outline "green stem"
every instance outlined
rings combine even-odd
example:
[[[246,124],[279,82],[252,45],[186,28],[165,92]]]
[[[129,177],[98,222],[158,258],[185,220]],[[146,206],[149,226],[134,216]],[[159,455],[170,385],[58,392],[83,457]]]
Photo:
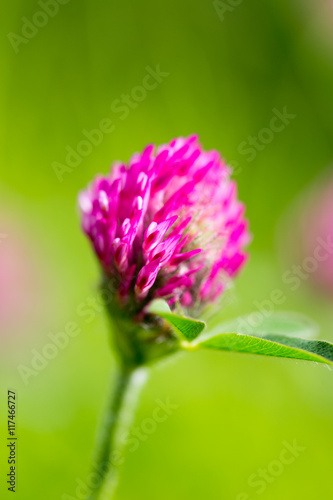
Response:
[[[147,378],[147,373],[148,369],[143,367],[135,368],[122,365],[119,370],[116,382],[113,381],[110,402],[107,409],[105,421],[97,448],[95,460],[96,468],[100,478],[97,485],[90,493],[88,500],[111,500],[118,482],[118,469],[123,461],[123,454],[126,443],[126,437],[133,420],[140,392]]]

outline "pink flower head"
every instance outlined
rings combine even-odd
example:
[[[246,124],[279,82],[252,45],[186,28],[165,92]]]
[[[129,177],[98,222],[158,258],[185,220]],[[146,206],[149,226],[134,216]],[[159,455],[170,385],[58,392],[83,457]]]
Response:
[[[224,290],[227,280],[235,276],[247,259],[243,248],[249,241],[248,225],[244,215],[244,206],[238,201],[236,184],[229,179],[230,171],[217,151],[204,151],[195,136],[171,140],[170,144],[159,146],[156,151],[153,145],[148,145],[143,152],[134,154],[130,160],[129,165],[119,164],[114,165],[109,175],[96,177],[91,186],[79,195],[83,230],[89,237],[97,254],[105,276],[113,279],[119,304],[133,303],[142,308],[153,298],[165,298],[171,307],[178,303],[187,309],[203,305],[216,299]]]

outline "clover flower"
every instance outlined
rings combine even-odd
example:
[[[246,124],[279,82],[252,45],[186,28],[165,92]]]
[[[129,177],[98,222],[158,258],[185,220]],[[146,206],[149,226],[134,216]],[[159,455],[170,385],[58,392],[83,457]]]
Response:
[[[244,214],[244,207],[238,200],[235,182],[230,180],[230,170],[216,151],[204,151],[195,136],[173,140],[155,149],[150,145],[132,157],[128,165],[115,164],[108,176],[98,176],[89,188],[79,195],[83,229],[90,239],[102,269],[102,292],[111,291],[111,296],[102,294],[112,324],[111,335],[118,359],[117,375],[107,408],[101,438],[96,444],[94,469],[100,477],[85,500],[100,500],[111,499],[117,485],[119,466],[123,459],[126,441],[142,387],[146,381],[153,363],[179,352],[193,352],[199,349],[245,353],[298,359],[333,364],[333,345],[325,341],[307,340],[300,336],[292,337],[289,333],[309,332],[309,323],[302,318],[290,316],[268,315],[253,333],[248,331],[249,319],[242,318],[226,323],[220,323],[202,333],[206,327],[205,321],[195,318],[208,303],[216,300],[246,261],[245,247],[249,241],[249,234]]]
[[[244,217],[244,206],[238,201],[236,183],[230,180],[230,170],[216,151],[204,151],[196,136],[171,140],[170,144],[159,146],[154,153],[154,145],[148,145],[143,152],[134,154],[128,164],[115,164],[108,176],[97,176],[90,187],[79,195],[79,202],[82,213],[82,228],[91,240],[105,275],[116,282],[116,294],[120,304],[125,305],[130,302],[142,307],[154,298],[165,298],[171,307],[178,303],[186,309],[202,306],[218,297],[225,289],[227,280],[234,277],[244,264],[247,257],[243,247],[249,242],[247,223]]]

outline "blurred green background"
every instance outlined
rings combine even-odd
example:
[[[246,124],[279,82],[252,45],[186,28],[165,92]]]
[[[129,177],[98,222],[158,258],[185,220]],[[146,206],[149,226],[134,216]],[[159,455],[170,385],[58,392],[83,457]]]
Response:
[[[75,500],[78,480],[86,481],[98,422],[101,416],[109,381],[115,369],[115,360],[108,347],[108,325],[103,313],[98,310],[89,323],[78,314],[78,307],[96,295],[98,268],[88,243],[80,232],[76,201],[77,194],[97,172],[106,173],[113,159],[126,160],[149,142],[162,143],[180,135],[198,133],[205,148],[217,148],[234,167],[241,200],[245,202],[253,236],[249,263],[236,283],[230,300],[223,301],[218,317],[233,317],[256,309],[254,302],[266,300],[277,287],[288,297],[280,309],[306,313],[318,322],[322,337],[333,341],[332,304],[314,295],[305,285],[294,293],[281,281],[285,266],[279,255],[285,243],[280,219],[287,220],[294,200],[333,160],[333,43],[329,36],[333,21],[319,3],[284,0],[257,0],[225,3],[227,10],[210,2],[180,2],[73,0],[49,9],[53,16],[36,16],[42,7],[34,0],[14,0],[2,15],[1,144],[0,215],[2,278],[1,338],[1,498],[11,498],[6,488],[6,390],[11,387],[18,394],[18,459],[16,499],[23,500]],[[179,357],[154,369],[136,416],[136,426],[152,415],[157,399],[169,399],[179,407],[143,441],[135,452],[126,454],[116,498],[120,500],[253,499],[315,499],[332,497],[331,476],[333,453],[333,374],[327,368],[303,362],[219,353],[201,353]],[[82,131],[95,129],[104,118],[111,119],[114,129],[59,182],[54,170],[54,162],[65,163],[67,145],[74,149],[85,138]],[[81,331],[36,375],[30,375],[25,385],[17,367],[31,367],[32,358],[50,342],[49,334],[61,332],[70,320],[78,323]],[[275,110],[285,109],[295,117],[250,163],[239,145],[268,126]],[[249,478],[278,459],[286,441],[295,442],[306,449],[260,493],[248,484]],[[156,87],[142,95],[135,87],[142,85],[148,66],[166,73]],[[122,113],[116,110],[123,93],[138,96]],[[27,20],[45,25],[29,31]],[[22,29],[31,37],[22,41]]]

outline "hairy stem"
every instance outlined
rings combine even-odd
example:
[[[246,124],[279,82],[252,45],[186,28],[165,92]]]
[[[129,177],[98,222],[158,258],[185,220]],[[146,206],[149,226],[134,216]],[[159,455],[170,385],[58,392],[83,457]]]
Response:
[[[112,382],[112,389],[105,420],[100,437],[98,441],[94,463],[95,467],[93,472],[98,473],[99,478],[95,488],[91,490],[87,500],[112,500],[118,481],[118,468],[124,462],[123,454],[127,439],[128,432],[133,420],[141,389],[147,379],[148,369],[143,367],[135,368],[121,365],[117,375],[117,380]]]

